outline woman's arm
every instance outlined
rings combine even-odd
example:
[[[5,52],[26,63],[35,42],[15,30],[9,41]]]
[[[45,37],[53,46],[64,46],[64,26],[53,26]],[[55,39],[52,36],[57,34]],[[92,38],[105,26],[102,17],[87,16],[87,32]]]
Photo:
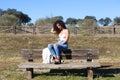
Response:
[[[53,30],[53,27],[50,32],[54,34],[57,32]]]
[[[61,43],[63,44],[67,42],[68,42],[70,34],[68,29],[66,29],[65,32],[66,37],[65,38],[63,42]]]

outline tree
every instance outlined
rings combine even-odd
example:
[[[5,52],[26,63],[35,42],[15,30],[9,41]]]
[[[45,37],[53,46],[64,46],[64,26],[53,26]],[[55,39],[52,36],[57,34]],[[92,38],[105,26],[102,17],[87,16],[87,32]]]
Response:
[[[91,28],[92,27],[97,26],[97,21],[96,17],[92,16],[86,16],[83,21],[84,26],[83,24],[83,26],[87,28]]]
[[[106,24],[105,23],[103,18],[101,18],[101,20],[100,18],[98,22],[102,25]]]
[[[97,22],[95,20],[89,19],[84,19],[83,24],[83,25],[85,28],[89,28],[89,29],[94,27],[97,26]]]
[[[77,23],[79,27],[83,27],[83,21],[85,20],[81,19],[78,19],[78,22]]]
[[[56,16],[54,17],[50,17],[52,18],[46,17],[48,18],[42,18],[41,20],[41,18],[37,20],[36,19],[35,25],[40,26],[41,26],[53,25],[53,23],[57,20],[63,20],[63,17],[61,16]]]
[[[107,26],[113,21],[108,17],[106,17],[105,20],[105,26]]]
[[[10,9],[6,10],[3,12],[4,14],[13,15],[17,17],[19,19],[20,23],[21,24],[25,24],[29,22],[30,22],[31,18],[26,14],[25,14],[20,11],[15,10],[17,9]]]
[[[46,18],[45,20],[47,23],[52,24],[57,20],[63,20],[63,17],[61,16],[54,16],[56,17]]]
[[[112,21],[109,17],[104,18],[106,19],[101,18],[101,20],[100,18],[98,22],[102,25],[104,26],[108,26]]]
[[[3,14],[3,10],[1,8],[0,10],[0,16],[4,15]]]
[[[73,18],[67,18],[66,23],[66,24],[71,25],[76,25],[77,23],[77,19]]]
[[[84,19],[92,20],[97,22],[97,20],[95,16],[86,16]]]
[[[16,16],[12,15],[5,14],[1,16],[0,17],[0,25],[3,26],[14,26],[19,25],[19,20]]]
[[[46,23],[45,19],[38,19],[35,23],[36,26],[42,26],[46,25]]]
[[[115,19],[114,17],[114,24],[116,25],[120,25],[120,17],[116,17]]]
[[[34,26],[34,24],[33,23],[29,23],[26,25],[30,26]]]
[[[58,20],[63,20],[63,17],[61,16],[56,16],[51,18],[51,23],[53,23]]]
[[[93,16],[85,16],[85,18],[83,19],[78,19],[78,23],[77,24],[81,27],[86,29],[90,29],[97,26],[97,21],[95,17]]]

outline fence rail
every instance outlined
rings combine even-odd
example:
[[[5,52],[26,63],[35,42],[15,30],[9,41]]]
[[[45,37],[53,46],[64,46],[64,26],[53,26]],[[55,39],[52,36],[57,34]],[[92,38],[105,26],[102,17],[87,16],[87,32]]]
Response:
[[[41,26],[43,27],[39,26],[0,26],[0,33],[6,33],[21,34],[25,34],[29,33],[34,34],[47,34],[45,33],[49,34],[50,33],[50,29],[53,27],[49,26]],[[120,34],[120,26],[114,26],[110,27],[100,27],[89,29],[85,29],[84,27],[84,29],[72,27],[67,28],[69,29],[71,34],[77,34],[75,35],[80,34],[88,34],[86,33],[91,34]]]

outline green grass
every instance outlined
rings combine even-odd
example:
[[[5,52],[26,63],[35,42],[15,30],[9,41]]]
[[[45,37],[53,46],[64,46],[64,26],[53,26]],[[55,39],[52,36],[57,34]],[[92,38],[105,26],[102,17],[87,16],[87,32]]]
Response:
[[[49,72],[43,73],[42,75],[39,71],[38,73],[39,69],[36,69],[38,70],[34,70],[36,71],[33,79],[31,80],[87,80],[86,73],[85,74],[86,70],[83,69],[82,71],[81,69],[79,70],[75,69],[77,70],[52,70]],[[25,70],[18,69],[16,66],[11,66],[7,67],[1,67],[0,70],[1,70],[0,73],[0,80],[27,80]],[[119,80],[120,78],[120,74],[116,72],[116,73],[113,72],[114,73],[110,73],[113,71],[110,70],[113,70],[109,68],[108,70],[104,69],[102,69],[104,70],[100,69],[97,71],[95,71],[94,78],[94,80]],[[109,72],[104,72],[107,71]]]
[[[27,80],[25,76],[25,73],[20,70],[16,69],[18,68],[14,66],[11,66],[7,67],[0,67],[0,80]]]
[[[25,61],[21,59],[20,50],[23,48],[38,48],[42,49],[46,47],[49,43],[53,43],[57,41],[55,38],[57,38],[57,36],[51,35],[22,35],[16,34],[18,35],[7,34],[4,34],[0,35],[0,80],[27,80],[26,77],[25,71],[21,69],[20,70],[17,66],[19,63]],[[108,68],[107,70],[106,68],[98,69],[102,73],[98,74],[99,72],[98,70],[94,75],[94,80],[119,80],[120,78],[120,53],[119,55],[120,49],[120,37],[111,37],[91,36],[87,36],[71,35],[69,43],[69,48],[74,49],[99,49],[100,53],[100,57],[97,61],[104,65],[109,64],[107,65],[111,64],[113,66]],[[57,70],[53,70],[53,72],[43,73],[45,74],[40,74],[39,72],[34,75],[36,75],[33,80],[87,80],[86,74],[84,72],[84,74],[77,72],[74,73],[75,69],[71,72],[67,71],[69,72],[67,75],[62,73],[61,71],[60,74]],[[106,70],[110,71],[110,74],[106,73]],[[29,42],[32,42],[32,44],[29,44]]]

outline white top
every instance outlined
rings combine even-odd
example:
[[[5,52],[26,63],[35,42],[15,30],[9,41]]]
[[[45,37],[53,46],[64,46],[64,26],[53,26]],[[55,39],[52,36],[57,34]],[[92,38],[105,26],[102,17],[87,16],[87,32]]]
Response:
[[[60,34],[62,35],[59,35],[60,40],[63,41],[65,39],[66,35],[64,34]]]

